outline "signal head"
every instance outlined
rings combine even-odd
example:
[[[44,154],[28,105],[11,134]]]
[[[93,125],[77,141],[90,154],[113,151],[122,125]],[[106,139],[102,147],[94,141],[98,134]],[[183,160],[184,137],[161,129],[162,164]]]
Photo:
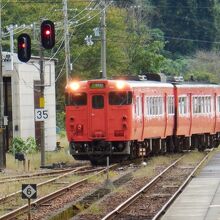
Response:
[[[25,33],[24,33],[20,35],[19,35],[17,39],[17,47],[18,59],[23,62],[28,62],[30,60],[31,56],[31,39],[29,35]]]
[[[54,24],[53,22],[49,20],[46,20],[41,23],[41,42],[42,46],[46,49],[52,49],[54,47],[55,43],[55,29]]]

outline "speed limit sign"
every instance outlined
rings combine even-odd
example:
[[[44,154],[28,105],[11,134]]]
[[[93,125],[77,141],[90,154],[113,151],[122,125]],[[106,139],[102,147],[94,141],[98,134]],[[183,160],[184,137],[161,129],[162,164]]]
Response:
[[[35,109],[35,121],[45,121],[48,117],[48,110],[44,109]]]

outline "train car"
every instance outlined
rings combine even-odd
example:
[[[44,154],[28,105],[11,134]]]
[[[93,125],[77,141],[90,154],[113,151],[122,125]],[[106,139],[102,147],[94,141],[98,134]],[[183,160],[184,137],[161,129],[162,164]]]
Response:
[[[111,161],[118,161],[129,158],[136,158],[141,154],[147,155],[150,153],[156,154],[160,152],[170,152],[197,147],[202,149],[219,145],[220,119],[220,86],[212,84],[189,84],[165,83],[153,81],[138,81],[98,79],[100,80],[77,81],[69,83],[66,88],[66,128],[68,140],[70,144],[70,152],[75,159],[84,160],[89,160],[93,163],[101,163],[106,160],[106,156],[110,157]]]
[[[219,125],[220,117],[219,113],[220,97],[220,86],[216,84],[201,84],[183,83],[181,84],[174,84],[174,91],[176,99],[176,104],[175,123],[174,132],[175,146],[177,146],[181,149],[198,148],[202,150],[208,147],[209,148],[218,146],[219,142],[219,135],[220,129]]]
[[[90,81],[71,82],[66,88],[66,126],[67,136],[70,143],[70,151],[75,159],[86,160],[90,160],[93,162],[100,161],[108,155],[113,159],[121,160],[128,157],[134,157],[138,156],[140,148],[145,147],[147,151],[154,149],[154,145],[158,146],[158,141],[160,146],[158,150],[162,147],[161,140],[168,136],[172,136],[174,120],[174,102],[173,85],[169,83],[165,83],[144,81],[103,80],[102,80],[88,80]]]

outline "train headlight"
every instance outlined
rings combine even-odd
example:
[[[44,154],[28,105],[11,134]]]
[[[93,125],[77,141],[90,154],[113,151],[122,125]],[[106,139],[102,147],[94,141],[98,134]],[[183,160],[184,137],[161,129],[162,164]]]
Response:
[[[125,86],[125,82],[123,81],[117,81],[116,84],[117,89],[123,89]]]
[[[80,87],[78,82],[71,82],[69,85],[70,88],[74,91],[78,90],[79,88]]]

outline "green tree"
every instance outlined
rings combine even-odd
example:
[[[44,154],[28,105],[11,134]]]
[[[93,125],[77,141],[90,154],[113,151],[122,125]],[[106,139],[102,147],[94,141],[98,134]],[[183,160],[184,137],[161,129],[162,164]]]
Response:
[[[166,49],[174,53],[185,55],[192,55],[198,49],[205,49],[209,50],[212,48],[215,37],[216,32],[214,15],[215,9],[214,11],[215,4],[214,0],[181,0],[177,1],[173,0],[151,0],[155,7],[155,13],[154,18],[152,23],[153,27],[160,28],[164,33],[166,41],[167,39]]]

